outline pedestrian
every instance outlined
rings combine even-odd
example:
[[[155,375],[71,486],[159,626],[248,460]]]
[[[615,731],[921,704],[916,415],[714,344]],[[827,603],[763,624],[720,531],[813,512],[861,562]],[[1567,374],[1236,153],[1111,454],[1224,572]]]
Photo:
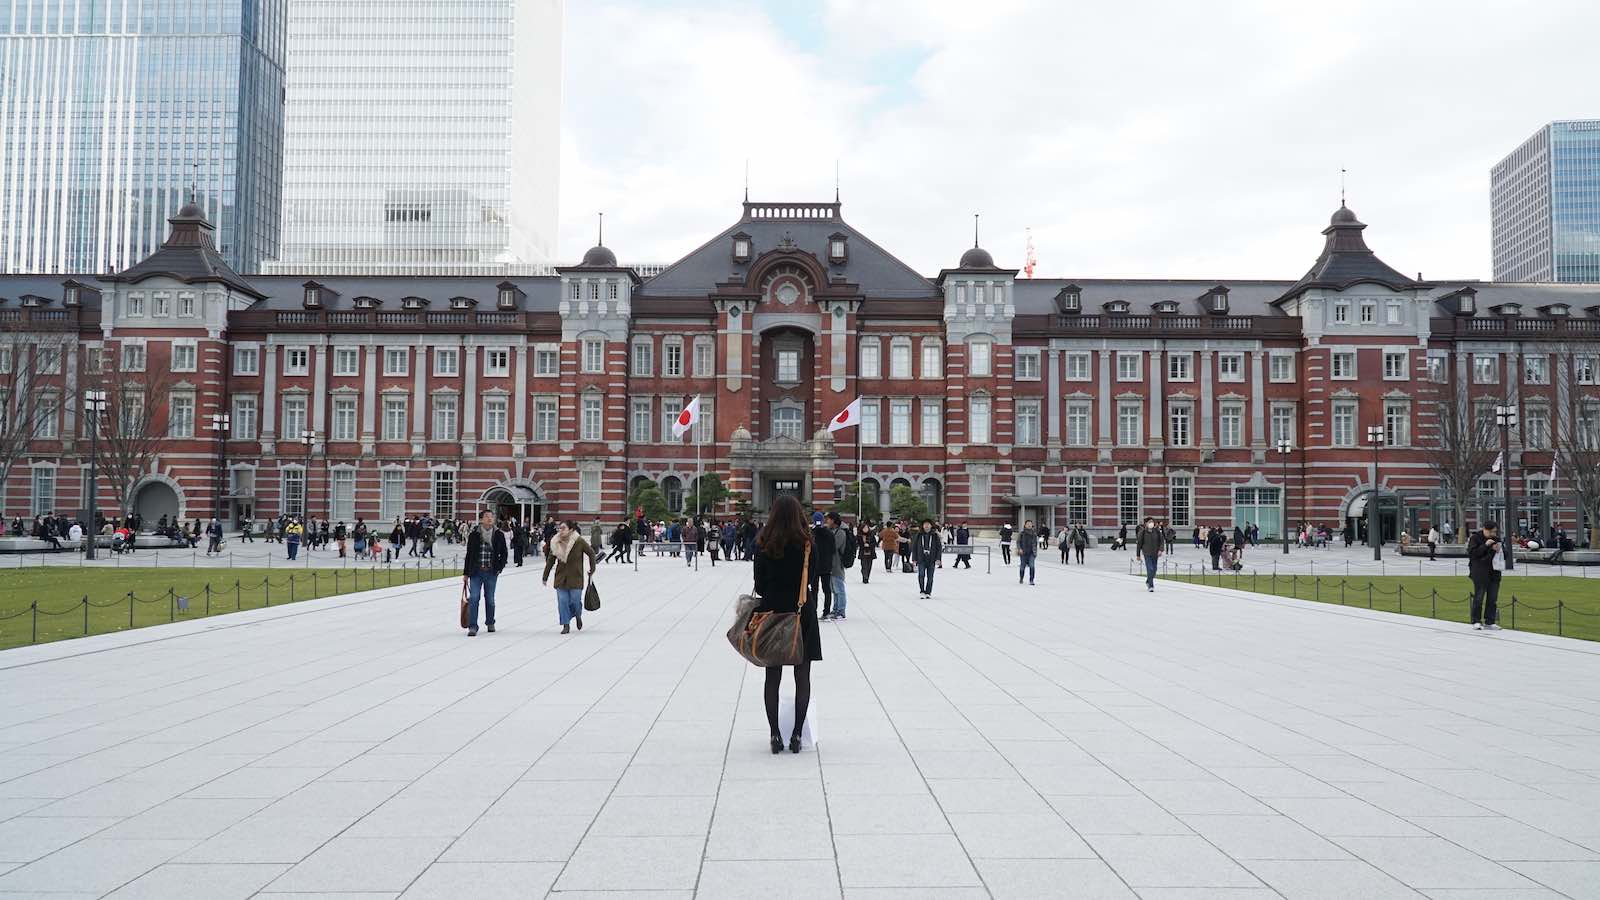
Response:
[[[1038,548],[1038,535],[1033,526],[1032,520],[1027,520],[1022,530],[1016,535],[1017,551],[1017,556],[1019,563],[1019,584],[1022,584],[1023,572],[1027,573],[1029,586],[1033,585],[1035,577],[1035,559]]]
[[[283,528],[282,533],[287,549],[287,560],[296,560],[303,533],[303,527],[295,520],[290,520]]]
[[[700,530],[693,521],[687,521],[682,527],[679,537],[683,544],[686,567],[693,568],[697,552],[701,547]]]
[[[1221,529],[1212,527],[1207,538],[1207,549],[1211,559],[1213,571],[1221,571],[1220,560],[1224,548],[1225,542]]]
[[[509,550],[505,536],[495,525],[493,511],[484,510],[479,513],[479,523],[468,538],[465,549],[463,574],[468,584],[468,609],[467,636],[478,635],[480,601],[483,609],[483,620],[489,634],[495,632],[495,592],[498,575],[502,572],[508,560]],[[378,542],[373,541],[374,553]]]
[[[590,578],[595,572],[596,558],[594,550],[580,535],[576,521],[562,521],[546,547],[546,561],[541,583],[548,583],[553,568],[556,575],[554,586],[556,591],[559,619],[562,627],[561,634],[570,634],[570,624],[575,623],[580,632],[583,628],[583,596],[585,585],[583,561],[588,560],[587,572]]]
[[[868,524],[863,523],[858,526],[857,541],[859,549],[857,554],[861,564],[861,575],[863,584],[869,583],[873,562],[876,557],[879,540],[878,532]]]
[[[1008,522],[1002,525],[999,532],[1001,555],[1002,553],[1003,564],[1008,565],[1011,563],[1012,546],[1014,530],[1010,523]]]
[[[908,522],[903,522],[898,530],[897,545],[897,552],[901,561],[902,573],[908,574],[914,572],[911,550],[911,536]]]
[[[1496,522],[1490,521],[1484,523],[1480,531],[1471,535],[1468,541],[1469,575],[1473,589],[1470,610],[1471,626],[1476,630],[1499,630],[1497,600],[1504,565],[1502,547]]]
[[[338,558],[342,559],[347,557],[347,552],[348,528],[342,520],[338,522],[333,531],[333,536],[338,552]]]
[[[921,598],[930,598],[933,590],[934,570],[941,567],[943,546],[931,518],[924,518],[921,523],[921,528],[911,545],[911,554],[914,558],[917,572]]]
[[[1148,592],[1153,592],[1158,560],[1166,545],[1165,529],[1157,526],[1153,518],[1147,518],[1139,537],[1138,553],[1143,557],[1145,566],[1147,587]]]
[[[821,619],[831,619],[833,615],[833,566],[836,561],[836,544],[831,529],[827,527],[821,513],[814,513],[812,519],[812,536],[816,552],[811,564],[811,572],[818,577],[818,583],[823,599]]]
[[[1175,543],[1177,538],[1177,534],[1174,528],[1169,524],[1163,523],[1162,528],[1164,534],[1166,546],[1166,553],[1170,555],[1175,552]]]
[[[884,573],[892,572],[901,537],[900,531],[889,522],[885,521],[878,536],[879,544],[884,559],[883,566]]]
[[[1065,565],[1071,564],[1069,555],[1071,548],[1073,531],[1069,526],[1063,526],[1058,533],[1057,538],[1057,542],[1059,550],[1061,563]]]
[[[971,569],[971,556],[970,552],[971,546],[971,532],[964,522],[955,532],[958,549],[957,557],[953,568],[961,567],[965,562],[965,567]]]
[[[212,518],[206,529],[208,540],[208,548],[205,554],[209,557],[214,554],[220,554],[223,536],[223,529],[218,519]]]
[[[787,746],[791,753],[800,753],[802,731],[808,710],[811,692],[810,664],[822,658],[814,589],[823,579],[816,570],[815,559],[824,553],[815,543],[815,532],[808,534],[802,508],[793,495],[783,494],[778,497],[755,541],[756,549],[753,568],[755,596],[759,599],[758,611],[773,613],[799,613],[802,642],[804,646],[803,659],[794,666],[795,694],[794,720]],[[780,754],[785,746],[779,722],[779,696],[783,673],[783,666],[768,666],[766,670],[763,694],[772,754]]]
[[[1429,551],[1429,561],[1435,561],[1437,546],[1440,542],[1440,531],[1435,527],[1430,527],[1427,533],[1426,541]]]
[[[845,526],[839,513],[831,511],[825,517],[826,525],[834,544],[834,553],[830,563],[830,572],[833,591],[833,608],[831,618],[835,620],[844,620],[846,616],[847,595],[846,591],[845,572],[853,563],[858,550],[852,530]]]

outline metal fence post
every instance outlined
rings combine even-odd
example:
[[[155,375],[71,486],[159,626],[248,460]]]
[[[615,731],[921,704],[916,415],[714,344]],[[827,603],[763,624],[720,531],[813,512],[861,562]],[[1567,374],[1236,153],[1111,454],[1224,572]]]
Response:
[[[175,621],[175,587],[169,587],[168,593],[169,595],[169,622]]]
[[[295,575],[291,572],[289,578],[290,600],[291,603],[295,601]]]
[[[37,599],[30,604],[32,615],[32,631],[30,643],[37,643],[37,637],[38,609]]]
[[[89,602],[86,594],[82,597],[83,615],[83,635],[87,635],[88,631],[89,617]]]
[[[212,589],[208,581],[204,586],[205,602],[205,613],[208,617],[210,614],[210,606]]]
[[[1557,614],[1558,636],[1563,636],[1563,616],[1564,602],[1558,599],[1558,602],[1556,610]]]
[[[1373,609],[1373,582],[1369,581],[1368,590],[1367,588],[1368,596],[1368,608]]]
[[[126,595],[129,603],[129,627],[130,629],[134,627],[134,595],[131,591]]]
[[[263,584],[265,603],[264,602],[265,607],[270,607],[270,578],[263,578]]]
[[[236,600],[236,611],[242,608],[242,589],[239,581],[237,578],[235,582]]]
[[[1516,629],[1516,612],[1517,600],[1516,595],[1513,594],[1511,600],[1511,606],[1510,604],[1511,613],[1510,620],[1512,629]]]

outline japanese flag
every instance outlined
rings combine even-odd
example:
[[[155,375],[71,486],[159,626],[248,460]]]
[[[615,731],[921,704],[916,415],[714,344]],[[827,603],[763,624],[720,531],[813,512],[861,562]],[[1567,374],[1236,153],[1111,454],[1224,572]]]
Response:
[[[674,438],[680,438],[693,427],[700,417],[699,404],[700,398],[697,394],[683,409],[676,418],[673,424]]]
[[[842,411],[830,420],[827,430],[830,434],[842,429],[859,425],[861,400],[859,397],[854,400]]]

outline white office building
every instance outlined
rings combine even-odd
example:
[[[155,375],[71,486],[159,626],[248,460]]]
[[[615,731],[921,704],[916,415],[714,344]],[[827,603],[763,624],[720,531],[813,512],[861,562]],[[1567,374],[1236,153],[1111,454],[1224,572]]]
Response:
[[[293,0],[289,22],[281,256],[263,267],[268,274],[485,274],[546,265],[554,253],[557,226],[563,2],[555,0]]]

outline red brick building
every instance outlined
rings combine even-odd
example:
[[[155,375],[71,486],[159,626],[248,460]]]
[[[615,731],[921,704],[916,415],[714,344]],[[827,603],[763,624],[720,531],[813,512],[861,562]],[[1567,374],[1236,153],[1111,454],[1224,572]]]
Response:
[[[1256,521],[1272,536],[1284,518],[1341,526],[1373,496],[1368,425],[1385,425],[1391,439],[1380,455],[1380,507],[1388,534],[1447,518],[1424,453],[1441,399],[1479,406],[1511,402],[1524,412],[1508,465],[1521,516],[1536,525],[1575,523],[1548,475],[1556,430],[1600,438],[1600,287],[1417,281],[1376,259],[1349,209],[1336,211],[1313,268],[1297,281],[1022,279],[975,246],[933,278],[916,272],[843,221],[839,203],[746,204],[737,222],[655,276],[643,279],[602,246],[554,276],[517,278],[237,276],[219,259],[198,209],[185,208],[161,251],[125,272],[95,277],[0,276],[0,324],[14,348],[1,363],[22,372],[29,349],[70,335],[58,365],[44,368],[8,402],[48,423],[13,460],[3,502],[5,516],[82,508],[88,445],[79,395],[88,365],[166,370],[160,456],[130,491],[142,515],[261,517],[285,511],[348,521],[421,513],[461,516],[485,505],[524,515],[622,518],[629,486],[642,477],[658,481],[675,507],[691,496],[698,463],[762,509],[783,490],[824,507],[860,472],[885,498],[894,483],[911,485],[948,519],[990,528],[1005,520],[1084,521],[1103,534],[1147,513],[1188,525]],[[673,440],[670,420],[696,394],[704,416],[693,437]],[[862,426],[827,436],[824,423],[856,396],[864,397]],[[1487,474],[1476,515],[1502,515],[1498,477]],[[109,514],[121,501],[102,479],[98,507]],[[1281,438],[1294,445],[1286,460],[1273,450]],[[206,427],[225,414],[225,432]]]

